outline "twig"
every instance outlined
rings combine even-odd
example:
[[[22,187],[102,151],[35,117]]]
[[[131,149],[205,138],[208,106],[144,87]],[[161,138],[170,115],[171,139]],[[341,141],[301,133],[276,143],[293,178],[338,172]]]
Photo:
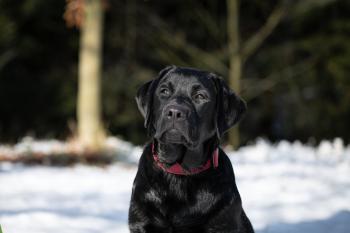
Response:
[[[287,7],[290,5],[285,1],[281,1],[283,2],[278,5],[277,5],[268,18],[265,24],[242,46],[241,54],[243,63],[257,50],[266,39],[273,31],[284,17],[285,16],[287,11]]]

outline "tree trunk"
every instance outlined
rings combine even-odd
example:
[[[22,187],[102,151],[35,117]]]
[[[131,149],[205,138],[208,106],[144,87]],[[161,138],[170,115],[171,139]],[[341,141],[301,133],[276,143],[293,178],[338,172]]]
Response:
[[[242,64],[240,51],[239,26],[239,0],[227,0],[227,12],[228,16],[227,25],[228,38],[229,52],[229,66],[228,79],[230,87],[234,90],[236,94],[240,94],[240,85],[242,68]],[[238,125],[229,131],[229,144],[236,148],[239,146],[239,132]]]
[[[85,14],[81,29],[79,63],[79,79],[77,111],[78,131],[79,142],[87,149],[93,151],[98,151],[103,145],[105,137],[101,116],[101,52],[102,42],[103,20],[103,12],[101,0],[84,0],[84,6]]]

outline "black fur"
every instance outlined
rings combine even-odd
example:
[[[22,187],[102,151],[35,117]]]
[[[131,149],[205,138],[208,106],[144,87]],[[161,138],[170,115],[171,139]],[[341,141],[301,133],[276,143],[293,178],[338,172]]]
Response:
[[[245,103],[229,89],[222,79],[211,73],[194,69],[171,66],[162,70],[157,78],[147,83],[140,88],[136,98],[138,106],[145,119],[145,126],[153,140],[159,159],[166,165],[170,165],[176,162],[186,169],[202,166],[212,155],[223,133],[239,121],[246,109]],[[132,233],[254,233],[253,229],[242,208],[241,199],[235,183],[234,173],[230,161],[225,153],[220,149],[219,156],[219,167],[210,169],[198,174],[185,176],[170,174],[157,167],[152,157],[151,144],[147,144],[140,160],[137,174],[134,183],[129,212],[129,228]]]

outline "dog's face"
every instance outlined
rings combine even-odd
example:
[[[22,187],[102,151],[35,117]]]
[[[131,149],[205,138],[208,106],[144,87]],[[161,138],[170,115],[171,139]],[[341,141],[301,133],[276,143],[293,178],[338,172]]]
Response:
[[[218,138],[238,121],[246,109],[245,103],[229,89],[222,79],[212,73],[189,68],[182,68],[173,66],[165,68],[161,71],[158,78],[143,85],[138,91],[136,99],[140,110],[145,118],[145,126],[148,130],[151,136],[155,138],[160,142],[166,144],[181,144],[188,148],[194,148],[200,145],[210,138],[217,136]]]
[[[153,96],[153,107],[154,117],[155,133],[154,137],[159,141],[163,143],[182,144],[188,147],[196,147],[198,144],[215,135],[215,126],[213,114],[207,114],[215,112],[216,95],[214,85],[211,79],[204,73],[197,72],[193,73],[185,72],[181,71],[170,73],[160,80]]]

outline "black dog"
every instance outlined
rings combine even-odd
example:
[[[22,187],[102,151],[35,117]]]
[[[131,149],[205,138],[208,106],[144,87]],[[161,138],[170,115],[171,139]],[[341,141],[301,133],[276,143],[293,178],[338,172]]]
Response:
[[[153,141],[146,146],[140,160],[138,171],[134,183],[129,212],[129,228],[132,233],[254,233],[253,229],[242,208],[240,196],[236,186],[233,170],[229,158],[219,147],[219,140],[223,133],[239,121],[246,108],[245,103],[229,89],[222,79],[212,73],[189,68],[183,68],[172,66],[164,69],[159,73],[159,77],[143,85],[138,91],[136,99],[139,108],[145,119],[145,125]]]

